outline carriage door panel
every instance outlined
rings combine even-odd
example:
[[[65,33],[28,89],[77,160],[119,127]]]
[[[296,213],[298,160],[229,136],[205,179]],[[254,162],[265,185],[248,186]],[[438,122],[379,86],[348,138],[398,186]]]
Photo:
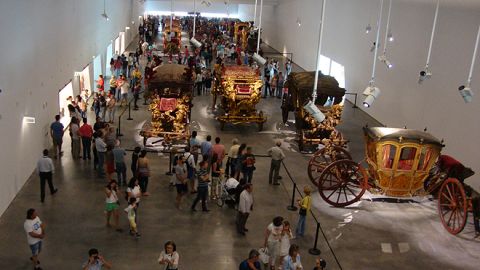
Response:
[[[395,159],[397,151],[397,146],[390,144],[384,144],[379,147],[377,162],[378,166],[378,178],[376,179],[379,187],[386,192],[390,188]]]

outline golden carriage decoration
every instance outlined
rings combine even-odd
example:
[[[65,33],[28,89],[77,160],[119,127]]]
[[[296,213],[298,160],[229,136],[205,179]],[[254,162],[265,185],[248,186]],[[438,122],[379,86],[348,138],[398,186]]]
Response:
[[[341,117],[343,110],[342,100],[346,90],[340,87],[337,80],[333,77],[319,74],[317,97],[315,104],[326,117],[322,123],[318,123],[303,107],[311,98],[312,90],[314,83],[314,72],[292,72],[289,76],[286,82],[281,106],[283,122],[287,123],[289,112],[293,111],[295,115],[295,125],[298,137],[299,150],[303,151],[305,146],[323,144],[325,139],[329,139],[338,146],[345,146],[346,142],[343,138],[341,133],[334,128],[341,123]],[[324,106],[329,99],[330,101],[330,106]]]
[[[267,119],[262,111],[258,112],[255,107],[260,99],[260,93],[262,85],[262,81],[260,80],[258,70],[247,66],[227,66],[222,71],[220,76],[216,80],[213,93],[221,95],[221,107],[223,111],[217,118],[221,125],[221,130],[223,130],[225,123],[230,123],[235,125],[245,123],[257,123],[260,131],[263,129],[263,123],[265,123]]]
[[[170,25],[170,17],[165,20],[164,32],[163,30],[164,48],[164,53],[167,54],[176,54],[180,53],[181,49],[181,44],[182,30],[181,26],[180,21],[175,19],[172,21],[172,25]]]
[[[364,127],[365,145],[365,160],[368,167],[367,171],[360,163],[352,160],[350,153],[343,148],[331,144],[316,152],[309,162],[308,169],[309,178],[318,188],[320,196],[329,204],[336,207],[345,207],[359,201],[367,190],[374,194],[397,198],[419,196],[425,195],[430,193],[438,198],[438,212],[443,225],[447,231],[453,234],[457,234],[462,231],[465,226],[470,205],[470,199],[466,196],[464,183],[454,178],[447,178],[445,174],[432,173],[436,161],[440,155],[441,150],[444,146],[442,142],[427,132],[408,129],[381,127]]]
[[[186,141],[189,136],[189,125],[191,113],[192,101],[193,81],[191,76],[191,72],[185,65],[171,64],[165,64],[154,69],[154,73],[149,83],[148,95],[151,100],[149,108],[152,114],[152,119],[143,126],[140,135],[144,137],[144,146],[148,137],[162,137],[167,141]]]
[[[236,46],[241,46],[242,50],[246,50],[246,49],[248,45],[248,38],[250,30],[250,24],[246,22],[235,22],[234,29],[234,42],[238,45]]]

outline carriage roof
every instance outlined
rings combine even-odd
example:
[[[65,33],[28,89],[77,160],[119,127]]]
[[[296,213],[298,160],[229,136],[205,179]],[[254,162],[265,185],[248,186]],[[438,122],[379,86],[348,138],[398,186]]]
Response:
[[[410,129],[393,128],[385,127],[364,127],[364,131],[365,135],[375,141],[392,141],[409,142],[421,144],[431,144],[436,145],[440,147],[444,146],[442,142],[432,135],[426,132]]]

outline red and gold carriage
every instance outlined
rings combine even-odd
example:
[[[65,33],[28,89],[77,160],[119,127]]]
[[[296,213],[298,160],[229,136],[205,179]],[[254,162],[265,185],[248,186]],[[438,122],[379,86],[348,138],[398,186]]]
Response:
[[[257,123],[260,131],[263,129],[263,125],[267,119],[262,111],[258,112],[255,107],[259,101],[262,82],[260,79],[258,70],[247,66],[227,66],[222,70],[220,75],[215,80],[214,89],[212,94],[221,96],[221,115],[216,118],[220,123],[222,131],[224,129],[225,123],[230,123],[235,125],[245,123]]]
[[[395,198],[408,197],[431,194],[438,198],[438,209],[440,218],[445,228],[452,234],[457,234],[462,231],[465,226],[471,200],[466,196],[464,184],[459,179],[447,178],[445,174],[430,175],[443,146],[443,142],[426,132],[407,129],[380,127],[364,127],[365,144],[365,161],[368,167],[368,171],[359,163],[352,160],[351,156],[345,148],[337,147],[332,144],[318,151],[311,159],[308,166],[308,172],[310,179],[318,188],[320,196],[329,204],[336,207],[344,207],[359,201],[367,190],[373,194],[395,197]]]
[[[140,135],[144,137],[144,146],[148,137],[162,137],[166,142],[177,141],[185,142],[189,136],[189,126],[192,101],[193,82],[190,70],[185,65],[169,64],[165,64],[154,69],[154,74],[149,84],[148,95],[151,101],[149,109],[152,113],[152,120],[143,126]]]

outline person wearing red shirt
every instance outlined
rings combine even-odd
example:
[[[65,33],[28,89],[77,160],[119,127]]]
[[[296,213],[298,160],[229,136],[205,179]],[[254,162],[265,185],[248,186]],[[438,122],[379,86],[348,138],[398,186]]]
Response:
[[[212,147],[212,151],[211,155],[217,154],[218,159],[217,160],[217,165],[219,169],[222,167],[222,162],[225,156],[225,146],[222,144],[220,144],[220,138],[218,137],[215,138],[215,143]]]
[[[104,82],[103,75],[99,75],[99,77],[97,81],[96,80],[97,84],[97,91],[99,92],[103,92],[104,90]]]
[[[93,130],[91,126],[87,123],[87,118],[83,118],[83,124],[79,129],[79,134],[81,137],[83,149],[83,160],[86,160],[86,158],[91,159],[91,143],[93,134]]]

